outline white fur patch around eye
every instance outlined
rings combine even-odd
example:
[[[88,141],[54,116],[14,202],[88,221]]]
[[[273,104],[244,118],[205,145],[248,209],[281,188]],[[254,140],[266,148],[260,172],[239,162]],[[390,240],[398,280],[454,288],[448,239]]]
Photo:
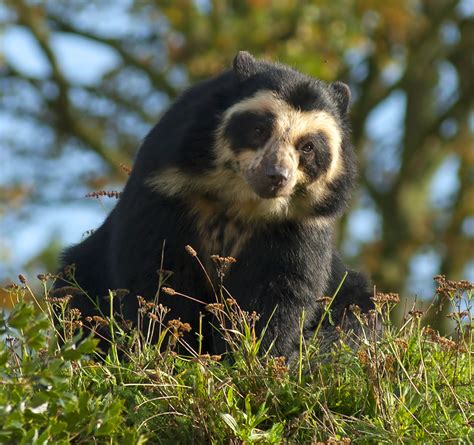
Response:
[[[308,134],[320,132],[327,138],[331,156],[331,163],[325,175],[325,181],[330,182],[343,172],[343,166],[341,160],[341,152],[342,136],[340,128],[334,117],[329,113],[323,110],[303,111],[294,108],[285,101],[278,97],[276,93],[268,90],[263,90],[251,97],[239,102],[226,110],[216,134],[216,140],[215,153],[218,166],[233,160],[235,156],[224,136],[224,130],[231,117],[236,113],[241,113],[247,111],[257,111],[270,112],[276,116],[276,126],[273,137],[280,138],[290,144],[295,144],[298,139]]]

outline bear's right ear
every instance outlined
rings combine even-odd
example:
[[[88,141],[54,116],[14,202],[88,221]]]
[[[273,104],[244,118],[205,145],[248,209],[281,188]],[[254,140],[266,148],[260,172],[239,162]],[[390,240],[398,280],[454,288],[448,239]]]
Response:
[[[257,61],[249,52],[245,51],[239,51],[234,58],[233,63],[233,70],[239,79],[240,80],[244,80],[257,73]]]
[[[351,94],[350,89],[348,85],[339,81],[337,81],[330,84],[330,90],[337,103],[338,108],[342,114],[346,114],[349,108],[351,98]]]

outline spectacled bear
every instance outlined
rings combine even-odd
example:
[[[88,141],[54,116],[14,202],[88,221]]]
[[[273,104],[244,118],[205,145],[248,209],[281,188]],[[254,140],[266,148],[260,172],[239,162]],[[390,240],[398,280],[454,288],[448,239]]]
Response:
[[[320,297],[333,295],[347,271],[332,244],[335,222],[344,210],[354,183],[356,163],[349,137],[348,109],[350,98],[349,88],[341,81],[327,84],[281,64],[260,60],[243,51],[236,55],[232,68],[187,90],[171,107],[146,137],[136,157],[129,179],[117,204],[100,227],[84,241],[66,250],[62,258],[62,267],[75,264],[75,280],[87,294],[76,296],[71,304],[87,316],[102,311],[109,314],[108,290],[124,288],[131,292],[124,300],[123,317],[137,322],[137,295],[153,301],[157,292],[159,268],[173,272],[166,285],[206,303],[214,303],[215,299],[201,268],[185,250],[186,245],[193,246],[207,269],[213,269],[208,258],[215,254],[237,258],[224,278],[224,286],[243,310],[260,314],[257,330],[268,325],[263,342],[264,350],[272,345],[271,354],[290,357],[299,349],[301,315],[305,313],[305,332],[310,336],[324,313]],[[363,275],[350,271],[333,304],[333,319],[337,322],[348,305],[357,304],[365,311],[372,307],[367,281]],[[167,318],[189,323],[196,333],[203,305],[195,301],[161,292],[159,302],[171,309]],[[204,347],[209,353],[221,353],[223,348],[209,322],[203,325]]]

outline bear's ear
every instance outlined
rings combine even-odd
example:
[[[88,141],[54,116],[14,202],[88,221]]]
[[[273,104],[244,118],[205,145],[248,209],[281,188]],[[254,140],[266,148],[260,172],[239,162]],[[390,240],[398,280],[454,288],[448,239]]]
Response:
[[[237,76],[240,80],[244,80],[248,78],[257,72],[257,61],[249,52],[245,51],[239,51],[234,58],[233,63],[233,70]]]
[[[351,93],[348,85],[340,81],[336,81],[329,86],[331,92],[337,103],[339,109],[342,114],[347,113],[349,106],[351,97]]]

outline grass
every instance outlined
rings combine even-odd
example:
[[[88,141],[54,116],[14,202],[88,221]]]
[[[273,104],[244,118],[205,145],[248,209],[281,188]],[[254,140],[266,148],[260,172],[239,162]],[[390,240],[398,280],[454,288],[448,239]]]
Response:
[[[9,291],[16,304],[11,312],[0,317],[0,406],[0,444],[115,443],[126,444],[185,443],[276,443],[340,444],[359,443],[473,443],[474,417],[472,284],[467,282],[453,282],[438,276],[437,298],[443,298],[453,306],[453,336],[447,339],[423,323],[423,314],[415,310],[408,312],[400,327],[390,322],[390,312],[396,304],[396,295],[379,294],[375,297],[376,311],[366,316],[353,309],[362,327],[357,349],[350,348],[345,333],[330,353],[320,351],[317,339],[309,343],[301,342],[299,357],[289,366],[282,357],[262,356],[254,328],[257,315],[242,312],[232,298],[208,306],[219,321],[230,351],[227,357],[211,356],[186,348],[183,334],[191,328],[178,320],[163,324],[166,307],[140,300],[140,319],[145,329],[129,333],[117,319],[103,316],[88,320],[97,331],[108,330],[113,341],[108,356],[97,355],[95,338],[75,335],[83,323],[77,311],[67,309],[67,298],[55,298],[50,295],[51,280],[46,276],[40,276],[45,294],[39,300],[24,278]],[[384,326],[379,336],[366,327],[373,318]],[[149,341],[153,337],[158,339],[159,347]],[[37,303],[25,303],[28,297]]]

